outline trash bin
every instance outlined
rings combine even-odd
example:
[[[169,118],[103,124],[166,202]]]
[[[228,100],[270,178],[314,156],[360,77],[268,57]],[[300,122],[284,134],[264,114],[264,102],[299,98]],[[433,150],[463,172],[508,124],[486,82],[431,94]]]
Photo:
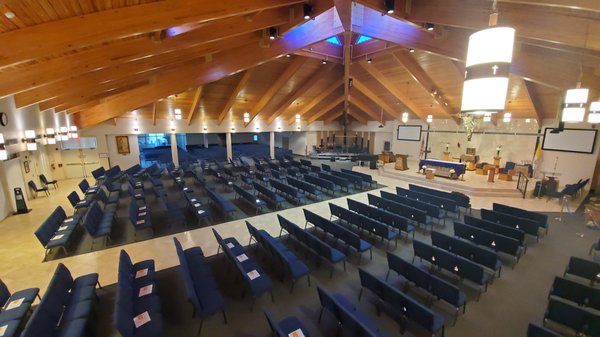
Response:
[[[370,169],[377,169],[377,162],[376,160],[372,160],[371,162],[370,160]]]

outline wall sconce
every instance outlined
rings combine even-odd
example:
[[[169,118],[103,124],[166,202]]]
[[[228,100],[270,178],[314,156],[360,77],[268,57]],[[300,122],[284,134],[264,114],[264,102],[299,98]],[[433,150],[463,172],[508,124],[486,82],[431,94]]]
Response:
[[[250,121],[250,114],[247,112],[246,111],[243,115],[243,119],[244,123],[249,123]]]
[[[485,113],[484,111],[483,121],[486,122],[491,122],[491,118],[492,112],[486,111]]]
[[[208,128],[206,127],[208,126],[204,125],[203,128],[204,133],[207,133]]]
[[[432,115],[428,115],[426,121],[428,123],[432,123],[433,119],[433,116]]]
[[[595,124],[600,123],[600,101],[595,101],[590,104],[589,112],[588,117],[588,123],[593,124]]]
[[[46,128],[46,132],[47,144],[52,145],[56,144],[55,131],[53,128]]]
[[[585,111],[589,93],[589,89],[579,88],[579,83],[577,88],[567,90],[562,108],[562,115],[561,122],[582,122],[584,119]]]
[[[61,141],[68,141],[69,137],[68,136],[68,128],[66,127],[60,127],[59,130],[59,135],[58,140]]]
[[[70,126],[69,133],[69,138],[77,139],[79,138],[78,131],[77,127],[75,126]]]
[[[409,118],[409,116],[408,112],[403,112],[405,113],[402,113],[401,121],[404,123],[407,123]]]
[[[177,120],[181,120],[182,118],[182,110],[178,108],[176,108],[175,110],[174,108],[175,119]]]
[[[25,137],[22,141],[26,143],[26,147],[28,151],[37,151],[36,135],[34,130],[26,130],[25,133]]]
[[[510,112],[506,112],[505,114],[504,112],[503,121],[505,123],[507,123],[511,121],[512,114]]]
[[[8,158],[7,150],[5,148],[5,144],[4,137],[2,133],[0,133],[0,160],[7,160]]]
[[[295,117],[296,123],[300,123],[301,122],[301,118],[300,114],[296,114]]]

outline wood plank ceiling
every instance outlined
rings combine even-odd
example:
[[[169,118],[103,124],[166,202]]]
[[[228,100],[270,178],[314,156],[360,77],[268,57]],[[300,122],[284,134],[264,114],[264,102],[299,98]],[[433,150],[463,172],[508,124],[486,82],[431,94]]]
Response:
[[[494,0],[395,0],[393,14],[381,15],[388,10],[381,0],[219,0],[0,0],[0,77],[0,98],[13,94],[18,108],[39,103],[40,109],[73,114],[77,126],[88,127],[117,117],[174,118],[174,109],[181,109],[185,120],[190,122],[194,119],[239,120],[246,111],[254,118],[270,123],[278,119],[292,124],[297,113],[309,122],[322,120],[328,123],[342,118],[346,106],[352,122],[397,119],[406,111],[413,118],[424,118],[430,114],[437,118],[456,117],[460,107],[467,41],[471,33],[486,26]],[[516,27],[517,35],[506,108],[516,118],[555,118],[565,89],[575,86],[579,80],[592,90],[591,100],[598,100],[600,92],[600,0],[496,0],[500,24]],[[277,27],[277,39],[269,39],[270,27]],[[310,10],[310,21],[303,18],[306,5]],[[433,24],[433,31],[425,30],[425,24]]]

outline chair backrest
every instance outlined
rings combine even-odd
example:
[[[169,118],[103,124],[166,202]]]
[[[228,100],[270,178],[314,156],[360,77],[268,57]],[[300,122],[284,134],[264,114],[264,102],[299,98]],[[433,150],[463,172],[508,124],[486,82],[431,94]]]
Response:
[[[34,181],[32,180],[31,179],[28,183],[28,185],[33,191],[37,191],[38,189]]]
[[[81,200],[79,196],[76,191],[72,191],[67,197],[67,198],[73,207],[74,206]]]
[[[272,333],[277,333],[275,334],[279,335],[279,329],[277,324],[273,319],[270,312],[266,309],[263,309],[263,313],[264,313],[268,323],[271,329]]]
[[[43,184],[48,184],[48,180],[45,176],[44,174],[40,174],[39,176],[40,180]]]
[[[87,179],[83,179],[78,185],[82,192],[85,193],[90,187],[89,183],[88,183]]]
[[[0,307],[3,307],[11,296],[11,294],[8,288],[4,282],[0,279]]]

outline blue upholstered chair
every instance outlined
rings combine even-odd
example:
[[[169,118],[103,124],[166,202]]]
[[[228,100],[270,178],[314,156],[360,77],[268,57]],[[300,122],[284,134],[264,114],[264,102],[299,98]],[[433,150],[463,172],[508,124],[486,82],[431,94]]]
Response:
[[[33,180],[28,181],[28,185],[32,191],[33,192],[35,192],[36,199],[39,192],[44,192],[48,197],[50,194],[47,186],[41,187],[37,187],[37,186]]]
[[[39,176],[40,180],[45,187],[48,187],[48,185],[53,185],[56,190],[58,186],[57,181],[58,180],[48,180],[46,176],[44,174],[40,174]]]
[[[267,309],[262,309],[265,315],[268,323],[271,329],[273,336],[282,337],[287,337],[297,330],[300,330],[304,336],[309,337],[308,331],[303,327],[301,323],[297,318],[293,316],[289,316],[278,322],[273,319],[271,314]]]

